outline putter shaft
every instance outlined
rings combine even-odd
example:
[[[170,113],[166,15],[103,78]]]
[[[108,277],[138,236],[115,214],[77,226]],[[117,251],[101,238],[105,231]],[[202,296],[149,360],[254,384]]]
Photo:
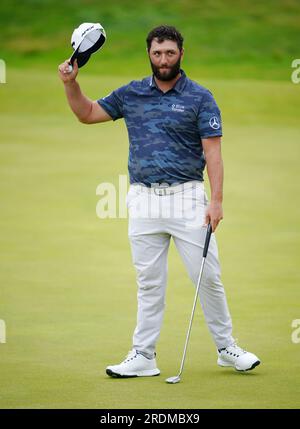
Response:
[[[186,338],[183,355],[181,363],[180,370],[178,376],[179,378],[182,373],[185,361],[187,349],[188,344],[190,336],[195,310],[198,297],[200,286],[203,270],[205,262],[206,257],[203,257],[201,265],[201,267],[198,279],[197,286],[194,299],[189,325]]]
[[[192,324],[194,316],[197,300],[200,288],[201,280],[207,254],[210,240],[212,232],[212,228],[210,224],[208,224],[205,242],[203,253],[202,261],[197,284],[191,315],[188,329],[185,344],[182,358],[179,372],[176,378],[178,381],[175,382],[180,382],[180,377],[183,371],[186,355],[189,340],[191,331]],[[170,380],[172,379],[176,379],[174,378],[176,377],[171,377],[166,380],[166,382],[171,383],[175,383]]]

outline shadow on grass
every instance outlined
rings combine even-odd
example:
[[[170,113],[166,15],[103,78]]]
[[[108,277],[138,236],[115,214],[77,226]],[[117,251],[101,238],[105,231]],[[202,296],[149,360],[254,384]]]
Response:
[[[211,371],[206,371],[206,375],[211,375],[217,377],[230,377],[234,376],[243,377],[253,377],[262,376],[265,374],[260,371],[250,371],[252,370],[246,371],[237,371],[231,368]]]

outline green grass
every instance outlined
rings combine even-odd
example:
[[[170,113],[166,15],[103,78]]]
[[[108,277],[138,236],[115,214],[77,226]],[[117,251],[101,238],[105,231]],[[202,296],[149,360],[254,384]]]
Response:
[[[114,380],[105,375],[105,366],[120,361],[130,348],[136,316],[136,287],[128,240],[126,219],[99,220],[96,216],[96,186],[102,182],[118,183],[118,174],[126,174],[128,145],[126,129],[122,122],[86,126],[77,122],[67,107],[62,86],[55,73],[10,69],[7,85],[0,85],[0,186],[1,204],[0,227],[0,316],[7,324],[7,344],[0,344],[1,408],[290,408],[299,408],[300,369],[299,358],[300,344],[291,343],[292,320],[299,319],[299,299],[300,211],[298,170],[300,129],[298,120],[300,87],[289,82],[242,80],[204,80],[195,74],[191,76],[212,90],[222,110],[224,122],[223,154],[225,165],[225,186],[224,219],[217,232],[223,279],[234,324],[234,334],[240,344],[261,356],[262,365],[246,375],[217,367],[215,349],[198,306],[196,314],[182,383],[172,387],[163,381],[178,372],[194,291],[174,246],[170,248],[167,305],[163,327],[157,349],[161,376],[149,379]],[[79,77],[82,88],[93,99],[128,81],[126,77],[96,77],[85,72]]]
[[[14,0],[2,0],[0,7],[0,58],[4,59],[9,67],[18,66],[29,67],[33,64],[37,67],[49,70],[71,55],[70,39],[73,29],[83,22],[101,22],[108,33],[107,43],[101,52],[95,55],[86,67],[90,73],[98,73],[130,76],[134,73],[146,73],[147,67],[145,60],[145,41],[147,33],[155,26],[165,23],[177,26],[182,32],[185,38],[186,56],[185,60],[188,71],[209,78],[251,78],[284,80],[290,77],[292,60],[299,57],[299,29],[300,5],[297,0],[225,0],[174,0],[170,3],[163,0],[142,1],[126,0],[112,0],[108,2],[100,2],[96,0],[25,0],[21,2]]]

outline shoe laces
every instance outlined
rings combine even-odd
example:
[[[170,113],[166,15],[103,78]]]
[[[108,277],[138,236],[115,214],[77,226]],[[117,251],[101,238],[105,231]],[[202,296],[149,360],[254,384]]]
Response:
[[[231,355],[238,357],[243,354],[247,353],[247,351],[238,346],[236,340],[234,343],[227,347],[226,346],[225,352]]]
[[[134,350],[130,350],[127,355],[125,359],[122,363],[126,363],[132,360],[137,357],[137,353],[136,350],[132,349]]]

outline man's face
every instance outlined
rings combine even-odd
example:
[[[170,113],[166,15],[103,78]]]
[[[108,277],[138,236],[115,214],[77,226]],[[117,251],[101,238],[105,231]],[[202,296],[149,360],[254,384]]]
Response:
[[[157,79],[164,81],[169,81],[175,78],[178,74],[180,70],[180,66],[181,60],[183,56],[183,49],[180,51],[176,42],[171,40],[166,40],[159,44],[156,38],[151,42],[151,47],[149,51],[149,57],[153,73]]]

